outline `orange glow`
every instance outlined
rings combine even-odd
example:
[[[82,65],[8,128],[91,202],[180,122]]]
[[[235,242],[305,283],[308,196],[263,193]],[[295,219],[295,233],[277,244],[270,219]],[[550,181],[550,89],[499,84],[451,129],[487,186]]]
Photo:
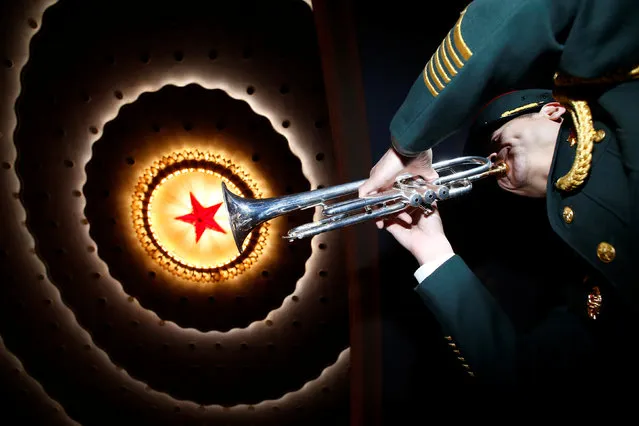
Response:
[[[211,206],[222,202],[221,182],[223,181],[235,191],[240,191],[231,181],[214,172],[204,169],[192,169],[171,174],[164,178],[151,195],[148,207],[148,219],[151,230],[167,252],[175,259],[190,266],[213,268],[222,266],[237,257],[237,250],[231,233],[212,232],[209,228],[203,232],[199,240],[196,240],[195,227],[191,224],[175,219],[189,213],[192,209],[190,198],[190,194],[194,194],[203,206]],[[228,213],[223,203],[214,218],[223,230],[228,231]]]
[[[235,277],[251,267],[265,248],[268,224],[258,227],[246,240],[242,252],[238,254],[229,225],[228,211],[223,203],[214,215],[215,223],[221,229],[203,229],[198,240],[194,224],[175,219],[192,214],[194,201],[204,207],[214,206],[222,202],[221,182],[225,183],[234,193],[261,199],[261,194],[256,183],[239,167],[229,160],[210,153],[188,149],[181,152],[173,153],[152,164],[139,179],[133,196],[132,209],[132,219],[139,240],[150,256],[163,267],[175,275],[195,281],[221,281]],[[191,193],[196,198],[191,200]]]

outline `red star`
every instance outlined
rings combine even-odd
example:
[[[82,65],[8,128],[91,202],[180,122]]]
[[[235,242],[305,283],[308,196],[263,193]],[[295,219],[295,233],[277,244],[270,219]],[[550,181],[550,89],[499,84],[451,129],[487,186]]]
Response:
[[[221,203],[208,207],[203,207],[192,193],[190,193],[190,197],[192,208],[192,212],[186,215],[176,217],[175,219],[194,225],[196,233],[196,243],[197,243],[206,229],[214,230],[222,233],[226,233],[216,221],[214,217],[222,204]]]

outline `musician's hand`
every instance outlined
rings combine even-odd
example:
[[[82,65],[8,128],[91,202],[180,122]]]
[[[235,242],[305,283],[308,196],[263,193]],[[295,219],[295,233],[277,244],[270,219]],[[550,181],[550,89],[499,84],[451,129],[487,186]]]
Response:
[[[394,183],[397,176],[401,174],[420,175],[427,181],[431,181],[437,178],[437,174],[432,167],[432,150],[425,151],[416,157],[405,157],[398,153],[395,149],[391,147],[371,170],[370,177],[359,187],[359,197],[389,189]]]
[[[411,213],[403,212],[396,216],[389,217],[383,221],[384,226],[402,246],[408,250],[417,260],[420,266],[426,263],[440,258],[444,255],[454,253],[451,245],[444,232],[443,226],[440,214],[435,207],[432,213],[426,214],[420,209],[414,209]]]

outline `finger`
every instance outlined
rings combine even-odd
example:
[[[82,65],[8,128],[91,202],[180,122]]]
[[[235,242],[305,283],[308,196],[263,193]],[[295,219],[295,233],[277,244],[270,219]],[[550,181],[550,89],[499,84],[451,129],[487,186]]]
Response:
[[[402,211],[404,212],[400,212],[397,216],[396,215],[397,219],[404,221],[407,224],[413,224],[414,220],[413,216],[411,216],[411,214],[405,211]]]

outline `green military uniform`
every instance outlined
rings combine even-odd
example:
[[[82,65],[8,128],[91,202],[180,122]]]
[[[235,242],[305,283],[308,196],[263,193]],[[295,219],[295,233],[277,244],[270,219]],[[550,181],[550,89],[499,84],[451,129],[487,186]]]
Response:
[[[639,4],[636,0],[477,0],[469,4],[426,65],[390,125],[394,149],[409,157],[434,146],[475,118],[477,128],[497,125],[522,113],[535,111],[551,96],[569,109],[559,134],[547,188],[547,216],[553,230],[571,250],[565,265],[582,264],[591,280],[575,287],[565,306],[560,306],[533,332],[524,336],[517,333],[507,315],[462,259],[456,255],[427,278],[415,289],[441,323],[450,345],[469,374],[489,382],[517,382],[524,377],[534,378],[536,369],[553,368],[571,370],[588,382],[605,373],[609,365],[623,366],[629,356],[624,349],[631,342],[613,341],[618,338],[632,339],[631,324],[636,322],[639,299],[639,281],[633,267],[639,260],[639,66]],[[607,349],[615,345],[619,362],[614,362],[615,351],[601,359],[597,348],[604,342]],[[550,89],[508,93],[514,90],[541,88]],[[607,365],[589,364],[600,359]],[[553,361],[564,367],[552,367]]]

